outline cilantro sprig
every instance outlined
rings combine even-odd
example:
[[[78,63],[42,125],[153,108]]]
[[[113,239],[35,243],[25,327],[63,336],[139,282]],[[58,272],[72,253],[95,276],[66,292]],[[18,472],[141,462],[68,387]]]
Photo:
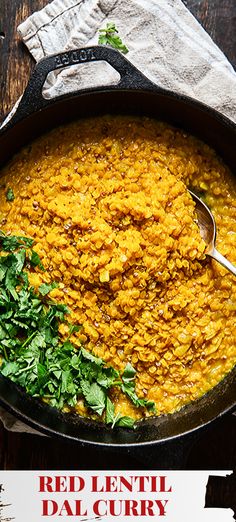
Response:
[[[6,195],[6,200],[10,202],[14,201],[15,197],[13,190],[9,187],[7,190]]]
[[[33,270],[37,267],[43,268],[38,254],[32,249],[33,241],[28,238],[16,236],[7,236],[0,232],[0,249],[8,255],[0,254],[0,354],[1,360],[0,373],[26,389],[27,393],[34,397],[42,398],[53,406],[62,409],[66,406],[74,408],[80,398],[94,415],[100,417],[108,424],[115,426],[133,428],[135,422],[133,418],[115,414],[115,406],[111,399],[111,392],[114,387],[118,387],[126,394],[136,407],[146,408],[154,411],[155,407],[154,403],[138,397],[135,391],[135,370],[129,362],[122,375],[111,366],[106,366],[105,362],[91,353],[81,344],[79,349],[72,344],[70,340],[71,335],[80,329],[82,325],[70,325],[67,319],[70,310],[64,305],[55,303],[47,298],[48,293],[59,285],[55,283],[40,285],[37,293],[29,284],[27,268]],[[59,334],[59,326],[61,322],[69,324],[69,337],[63,343]]]
[[[118,31],[115,25],[115,23],[111,22],[107,23],[106,27],[102,29],[99,30],[100,35],[99,33],[98,43],[102,45],[109,45],[114,48],[117,49],[123,53],[126,54],[128,53],[128,49],[123,43],[119,35],[118,36]]]

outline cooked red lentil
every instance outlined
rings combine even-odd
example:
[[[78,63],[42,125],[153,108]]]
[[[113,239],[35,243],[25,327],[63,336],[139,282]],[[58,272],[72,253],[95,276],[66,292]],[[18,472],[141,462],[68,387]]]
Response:
[[[72,338],[75,343],[82,339],[92,352],[121,371],[129,360],[137,371],[137,395],[156,401],[158,413],[172,412],[201,396],[220,381],[236,362],[235,279],[217,263],[204,255],[205,245],[199,234],[193,202],[188,192],[187,187],[203,194],[215,217],[218,231],[217,248],[232,261],[236,263],[236,193],[234,183],[227,169],[208,146],[181,131],[147,118],[105,116],[96,119],[80,121],[57,129],[39,139],[19,153],[4,170],[1,182],[1,228],[7,233],[32,237],[35,241],[37,250],[47,271],[30,274],[30,282],[37,288],[42,282],[59,281],[59,287],[49,294],[57,301],[66,303],[72,311],[71,321],[83,324],[83,329]],[[138,418],[141,414],[122,394],[116,397],[120,413]],[[13,191],[15,199],[7,202],[6,191],[10,187]],[[67,326],[62,324],[60,334],[65,335]],[[79,403],[78,412],[85,411]]]

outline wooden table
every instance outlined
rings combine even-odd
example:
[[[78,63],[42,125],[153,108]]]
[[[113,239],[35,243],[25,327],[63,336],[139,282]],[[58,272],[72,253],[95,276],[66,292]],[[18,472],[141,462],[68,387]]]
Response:
[[[38,436],[6,432],[0,422],[0,469],[151,469],[179,469],[229,469],[236,468],[236,418],[231,415],[227,415],[196,436],[194,444],[188,444],[188,439],[181,440],[178,444],[174,443],[167,444],[167,448],[145,449],[141,451],[103,452],[99,450],[79,446]],[[33,61],[17,35],[16,26],[29,15],[47,4],[48,0],[0,0],[0,120],[4,117],[9,111],[26,86],[30,72],[33,66]],[[236,22],[236,0],[184,0],[185,4],[193,13],[223,51],[234,66],[236,66],[236,40],[235,36]],[[151,452],[153,456],[151,462],[149,457]]]

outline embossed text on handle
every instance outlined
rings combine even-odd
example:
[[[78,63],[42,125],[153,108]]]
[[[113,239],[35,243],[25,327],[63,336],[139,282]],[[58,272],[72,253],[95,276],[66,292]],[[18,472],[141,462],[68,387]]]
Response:
[[[94,50],[90,48],[84,48],[86,49],[75,50],[69,51],[55,57],[55,68],[63,67],[64,66],[73,65],[79,63],[88,62],[96,59],[94,52]]]

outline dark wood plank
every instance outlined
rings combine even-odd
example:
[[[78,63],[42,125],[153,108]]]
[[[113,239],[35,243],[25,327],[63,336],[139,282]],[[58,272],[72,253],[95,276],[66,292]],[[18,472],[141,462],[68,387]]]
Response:
[[[117,452],[113,450],[109,451],[94,448],[94,447],[83,446],[82,444],[52,439],[47,437],[33,435],[14,433],[7,433],[7,443],[4,456],[5,459],[4,464],[5,469],[19,469],[23,470],[30,469],[36,470],[41,469],[53,469],[57,470],[62,469],[80,470],[93,469],[140,469],[140,462],[133,456],[128,456],[128,450],[120,451]]]
[[[210,35],[216,44],[217,44],[234,66],[236,69],[236,40],[235,36],[236,20],[236,4],[235,0],[185,0],[184,3],[194,15]]]
[[[0,102],[0,120],[10,111],[14,104],[25,88],[34,62],[21,40],[16,30],[18,25],[28,17],[29,15],[45,6],[49,2],[46,0],[1,0],[0,5],[0,33],[2,36],[0,39],[0,87],[1,91]]]

